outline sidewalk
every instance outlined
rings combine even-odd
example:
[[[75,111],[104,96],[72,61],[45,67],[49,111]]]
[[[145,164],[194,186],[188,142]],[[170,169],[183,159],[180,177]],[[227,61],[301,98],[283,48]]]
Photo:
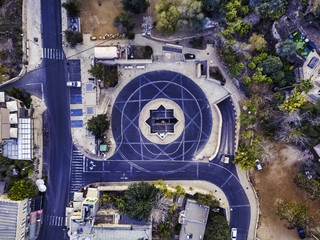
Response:
[[[37,162],[37,167],[34,168],[39,170],[39,173],[34,177],[38,178],[42,178],[43,158],[43,119],[42,115],[43,113],[47,108],[44,102],[40,99],[34,96],[32,96],[33,105],[34,109],[33,118],[34,123],[33,130],[33,134],[34,140],[33,138],[33,143],[36,148],[35,150],[34,148],[34,153],[35,153],[33,157],[35,157]]]
[[[39,67],[41,63],[42,59],[42,37],[41,28],[42,30],[41,21],[41,1],[35,0],[24,0],[24,9],[26,17],[26,21],[24,21],[24,30],[23,35],[25,46],[24,50],[25,54],[25,60],[28,64],[27,65],[27,71],[31,71]]]
[[[249,182],[248,172],[242,172],[239,167],[240,166],[235,166],[237,167],[237,171],[240,182],[249,200],[250,205],[251,209],[251,214],[250,225],[248,235],[248,240],[256,240],[257,232],[256,234],[259,215],[259,202],[256,191],[250,181]]]

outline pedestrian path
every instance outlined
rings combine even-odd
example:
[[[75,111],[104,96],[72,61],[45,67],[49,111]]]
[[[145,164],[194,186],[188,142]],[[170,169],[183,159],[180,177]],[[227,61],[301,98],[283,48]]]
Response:
[[[64,226],[64,220],[65,218],[60,216],[44,215],[44,223],[45,225],[61,227],[62,226]]]
[[[65,58],[63,50],[61,49],[47,48],[43,48],[42,51],[42,58],[45,59],[52,59],[61,60]]]
[[[85,157],[74,145],[72,153],[71,172],[70,190],[70,194],[73,195],[73,193],[77,191],[85,185],[84,177],[83,175],[84,169],[84,165]]]

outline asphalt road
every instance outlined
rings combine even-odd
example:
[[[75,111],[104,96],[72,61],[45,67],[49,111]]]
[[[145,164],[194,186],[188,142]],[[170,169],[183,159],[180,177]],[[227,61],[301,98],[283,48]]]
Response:
[[[59,240],[63,239],[65,234],[62,227],[64,223],[65,209],[68,201],[69,179],[69,175],[72,143],[70,126],[69,101],[68,90],[66,86],[67,73],[66,68],[66,60],[43,59],[42,65],[45,71],[44,80],[44,96],[47,107],[49,138],[48,142],[44,142],[44,146],[48,149],[47,157],[48,189],[46,193],[43,221],[38,239],[45,240],[55,239]],[[41,0],[43,48],[62,50],[61,25],[61,2],[58,0]]]
[[[75,170],[74,166],[81,163],[83,159],[80,152],[73,148],[70,129],[70,121],[68,89],[65,85],[67,79],[66,60],[43,59],[42,68],[27,74],[23,79],[12,85],[20,87],[39,97],[44,97],[47,105],[47,120],[49,133],[48,142],[44,142],[44,146],[47,150],[48,189],[46,195],[43,222],[38,240],[60,240],[66,238],[63,228],[66,205],[70,199],[69,193],[89,183],[103,181],[132,181],[165,179],[166,180],[204,180],[214,183],[224,191],[232,208],[230,226],[238,228],[239,235],[238,239],[246,239],[250,221],[250,207],[245,191],[238,181],[234,165],[225,165],[219,161],[223,153],[234,154],[234,114],[231,103],[227,100],[219,105],[223,120],[222,140],[218,156],[210,163],[200,163],[189,161],[185,157],[182,161],[164,159],[160,161],[155,161],[151,159],[144,161],[129,158],[98,162],[85,158],[85,168],[80,173]],[[41,0],[43,44],[43,48],[55,49],[60,52],[62,48],[61,31],[61,2],[52,0]],[[74,175],[77,174],[77,185],[73,186]],[[72,165],[70,169],[71,152],[72,154]],[[205,144],[206,138],[200,143]],[[70,178],[72,183],[69,185]],[[11,87],[10,83],[7,87]]]

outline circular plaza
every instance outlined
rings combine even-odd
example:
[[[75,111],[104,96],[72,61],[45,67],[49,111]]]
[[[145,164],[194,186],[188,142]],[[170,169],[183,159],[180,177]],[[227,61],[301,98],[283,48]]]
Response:
[[[208,142],[213,141],[211,134],[218,124],[212,125],[213,121],[219,121],[206,95],[196,83],[186,76],[180,73],[169,71],[154,71],[142,74],[136,77],[123,87],[115,100],[113,105],[111,123],[112,133],[116,147],[114,154],[108,159],[112,160],[172,160],[189,161],[194,159],[206,146]]]

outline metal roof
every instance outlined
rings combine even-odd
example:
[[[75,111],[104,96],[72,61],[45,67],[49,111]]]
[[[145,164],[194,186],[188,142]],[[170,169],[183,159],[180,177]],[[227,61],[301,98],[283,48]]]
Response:
[[[31,137],[32,137],[31,130],[31,119],[29,118],[19,118],[18,131],[18,159],[23,160],[31,160],[32,156],[32,149],[31,142],[32,144]]]
[[[18,216],[18,203],[12,202],[0,201],[0,233],[1,239],[15,239],[16,237],[17,220]]]

